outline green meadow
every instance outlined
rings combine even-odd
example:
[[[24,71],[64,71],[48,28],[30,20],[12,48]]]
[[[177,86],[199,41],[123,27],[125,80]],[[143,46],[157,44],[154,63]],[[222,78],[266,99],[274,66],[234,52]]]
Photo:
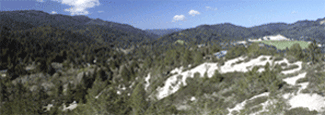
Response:
[[[270,40],[267,40],[263,41],[257,41],[255,42],[262,43],[269,45],[272,45],[276,47],[276,48],[281,50],[286,49],[286,47],[290,48],[293,44],[298,43],[301,47],[303,49],[308,48],[309,43],[305,41],[280,41]]]

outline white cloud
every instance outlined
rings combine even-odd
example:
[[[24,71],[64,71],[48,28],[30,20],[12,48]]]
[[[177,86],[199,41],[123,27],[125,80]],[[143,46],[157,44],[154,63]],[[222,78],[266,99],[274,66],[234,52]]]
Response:
[[[209,6],[204,7],[208,10],[217,10],[217,8],[213,8]]]
[[[194,16],[200,14],[200,12],[193,10],[191,10],[187,13],[190,13],[188,14]]]
[[[292,11],[291,14],[296,14],[297,12],[296,11]]]
[[[57,14],[57,12],[56,11],[52,11],[51,14]]]
[[[100,13],[105,12],[103,11],[97,11]]]
[[[100,5],[99,0],[53,0],[51,1],[56,1],[61,3],[62,4],[68,5],[71,6],[69,9],[64,9],[64,11],[69,12],[70,12],[70,15],[86,15],[90,13],[87,10],[87,9],[92,8],[96,6],[99,6]]]
[[[173,21],[171,22],[180,21],[184,21],[185,20],[185,16],[183,15],[176,15],[173,17]]]
[[[45,2],[42,0],[35,0],[38,2]]]

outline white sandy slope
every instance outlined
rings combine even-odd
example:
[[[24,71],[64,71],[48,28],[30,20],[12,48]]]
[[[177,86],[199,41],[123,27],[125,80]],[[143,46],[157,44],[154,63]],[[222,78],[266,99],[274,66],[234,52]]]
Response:
[[[185,86],[186,84],[185,80],[189,77],[194,77],[194,73],[198,72],[199,74],[200,72],[200,76],[203,76],[205,72],[207,72],[209,79],[214,73],[214,72],[217,68],[217,64],[215,63],[204,63],[190,70],[185,71],[174,75],[170,77],[166,80],[165,85],[162,87],[158,87],[157,91],[158,91],[157,99],[161,99],[168,96],[173,93],[174,93],[179,89],[181,84],[183,83]],[[181,75],[183,76],[180,80],[178,83],[177,76],[178,76]],[[179,72],[180,70],[181,69],[176,70]],[[174,86],[171,84],[175,84]]]
[[[252,69],[254,67],[252,66],[264,65],[268,62],[269,62],[271,66],[273,60],[269,60],[271,56],[266,56],[262,55],[258,57],[258,58],[250,60],[249,62],[242,62],[242,63],[231,66],[231,64],[236,62],[240,60],[244,60],[246,58],[244,57],[240,57],[230,60],[226,61],[224,65],[219,68],[218,69],[217,63],[204,63],[190,70],[185,71],[183,72],[181,67],[173,70],[170,72],[176,74],[170,77],[165,81],[165,85],[162,87],[158,87],[157,90],[157,99],[161,99],[170,95],[174,93],[179,89],[181,84],[187,85],[186,84],[185,80],[189,77],[194,77],[194,73],[199,72],[202,78],[205,72],[207,72],[209,78],[213,76],[213,75],[216,69],[217,70],[221,73],[225,73],[237,71],[238,72],[246,72]],[[299,65],[299,68],[294,70],[285,71],[284,74],[294,73],[295,72],[301,69],[301,62],[294,63]],[[288,62],[288,60],[284,59],[285,60],[273,62],[276,64],[279,64],[283,62]],[[180,81],[177,80],[177,76],[179,76],[179,74],[183,76]],[[261,58],[265,58],[268,60],[261,61]],[[264,69],[260,69],[259,72],[265,71],[264,70]],[[150,85],[146,84],[146,88]],[[290,65],[292,64],[287,64]]]
[[[283,79],[283,81],[284,81],[291,85],[295,85],[297,80],[305,77],[307,73],[305,72],[303,73],[302,73],[294,77],[291,77]]]
[[[63,106],[63,110],[62,111],[72,110],[76,108],[77,106],[77,104],[75,100],[73,103],[71,103],[67,108],[64,104]]]
[[[145,84],[145,89],[147,92],[147,88],[148,88],[150,84],[149,82],[151,75],[150,77],[150,72],[147,77],[145,79],[146,83]]]
[[[238,112],[243,109],[244,109],[244,105],[245,106],[247,101],[250,100],[252,100],[256,98],[264,96],[268,96],[269,94],[269,92],[264,92],[264,93],[254,96],[253,97],[238,104],[233,108],[229,109],[228,107],[229,114],[228,112],[228,115],[231,115],[231,112],[235,111],[239,111]]]
[[[269,40],[266,38],[270,38],[270,40],[283,40],[287,41],[291,40],[289,39],[284,36],[280,34],[276,35],[270,36],[265,36],[263,37],[264,41],[267,40]],[[263,41],[260,37],[259,39],[255,40],[249,39],[250,42],[261,41]]]
[[[284,81],[291,85],[295,85],[295,84],[297,80],[305,77],[306,73],[305,71],[304,73],[302,73],[294,77],[290,77],[290,78],[283,79]],[[242,110],[245,105],[247,100],[244,101],[236,105],[234,108],[230,109],[228,107],[229,113],[228,115],[231,115],[231,112],[234,111],[238,111],[238,113],[241,109]],[[273,101],[269,100],[266,101],[266,102],[259,104],[263,106],[262,110],[252,114],[253,115],[258,115],[259,113],[267,111],[266,108],[269,104],[270,106],[274,100]],[[268,96],[269,92],[266,92],[261,94],[254,96],[253,98],[249,99],[250,100],[254,99],[255,96],[256,99],[256,96],[258,97],[262,96],[266,96],[266,93]],[[307,87],[308,83],[302,83],[298,85],[301,85],[301,88],[305,88]],[[292,95],[289,94],[285,94],[282,96],[286,99],[290,96]],[[299,104],[293,103],[294,106],[296,106]],[[295,71],[298,71],[302,68],[299,69]],[[281,62],[285,61],[283,60],[281,61],[279,62]],[[301,66],[301,63],[298,64]],[[299,93],[301,89],[298,91]],[[294,100],[292,101],[296,101],[298,100]]]
[[[284,79],[284,81],[291,85],[299,85],[301,86],[298,91],[296,95],[292,93],[288,93],[283,95],[283,96],[285,99],[289,99],[289,103],[291,106],[291,108],[289,109],[300,107],[305,107],[309,109],[310,110],[315,110],[319,112],[323,111],[323,109],[321,108],[325,107],[325,98],[319,95],[314,93],[315,94],[305,94],[301,93],[301,90],[307,88],[307,87],[309,83],[307,82],[302,83],[298,84],[296,84],[296,82],[297,80],[305,77],[306,73],[307,72],[300,74],[299,75],[295,77],[289,78]]]
[[[265,65],[268,61],[271,65],[273,60],[269,60],[271,56],[266,56],[262,55],[257,58],[253,59],[248,62],[244,62],[231,66],[231,64],[236,62],[240,60],[244,60],[246,57],[239,57],[228,61],[222,66],[218,69],[217,63],[204,63],[192,69],[186,71],[182,71],[182,67],[173,69],[171,73],[175,74],[167,79],[164,86],[157,88],[158,93],[156,95],[159,100],[170,95],[171,94],[176,92],[180,87],[181,82],[186,85],[185,80],[189,77],[195,77],[192,75],[196,72],[200,73],[201,77],[207,72],[209,79],[213,75],[215,70],[219,70],[220,73],[234,72],[235,71],[242,72],[246,72],[251,69],[255,66],[260,65]],[[291,106],[291,108],[302,107],[306,107],[310,109],[310,110],[314,110],[321,111],[321,108],[325,106],[324,98],[319,95],[315,94],[303,94],[299,92],[308,86],[308,82],[297,84],[296,83],[297,80],[306,76],[306,71],[296,76],[283,79],[286,82],[291,85],[299,85],[301,86],[298,91],[297,95],[291,94],[284,94],[283,97],[288,100],[288,102]],[[294,73],[301,70],[302,66],[302,62],[298,62],[292,63],[299,66],[298,68],[280,72],[284,74],[289,74]],[[233,108],[228,108],[229,111],[239,111],[245,106],[247,99],[237,105]],[[266,111],[265,107],[275,102],[271,100],[267,100],[266,102],[262,103],[264,109],[254,114],[257,114],[261,112]],[[286,58],[282,60],[280,61],[275,61],[274,64],[279,64],[283,62],[287,63],[289,67],[291,65]],[[270,93],[266,92],[252,97],[250,100],[260,96],[265,96]],[[178,83],[177,81],[177,76],[183,76]],[[266,58],[266,60],[262,61],[259,59]],[[264,71],[264,69],[259,69],[260,72]],[[149,82],[146,86],[150,86]]]

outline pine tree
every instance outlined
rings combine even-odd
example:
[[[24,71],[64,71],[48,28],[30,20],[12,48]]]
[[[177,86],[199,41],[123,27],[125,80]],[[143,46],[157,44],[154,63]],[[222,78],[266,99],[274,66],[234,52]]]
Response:
[[[201,63],[203,59],[203,56],[200,52],[196,52],[195,56],[194,57],[194,64],[197,65]]]
[[[308,48],[310,59],[311,57],[312,64],[314,64],[318,62],[319,62],[321,57],[320,58],[321,51],[319,47],[318,47],[316,42],[314,38],[313,43],[309,44]]]
[[[144,113],[147,108],[148,103],[147,103],[145,95],[146,93],[144,89],[143,84],[139,83],[138,83],[132,93],[130,97],[130,102],[132,109],[133,113],[137,115],[141,115],[144,114]]]
[[[189,50],[185,49],[185,51],[183,55],[182,62],[183,60],[183,65],[186,66],[191,62],[192,62],[191,53]]]
[[[293,56],[299,60],[303,58],[303,53],[301,48],[299,44],[297,43],[293,45],[292,45],[289,50],[288,54]]]
[[[67,97],[65,99],[67,103],[71,103],[73,101],[74,95],[73,95],[71,83],[68,83],[66,91],[65,95],[66,93],[65,97]],[[60,103],[59,103],[60,105],[62,104]]]

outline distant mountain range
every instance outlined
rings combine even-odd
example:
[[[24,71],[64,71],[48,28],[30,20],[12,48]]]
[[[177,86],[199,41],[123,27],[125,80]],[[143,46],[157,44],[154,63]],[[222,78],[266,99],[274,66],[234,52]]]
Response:
[[[148,33],[140,29],[134,27],[130,25],[117,23],[116,22],[104,21],[100,19],[92,19],[88,17],[83,15],[77,16],[71,16],[59,14],[50,14],[42,11],[32,10],[23,10],[19,11],[1,11],[0,14],[0,20],[13,21],[15,21],[15,23],[23,23],[27,26],[20,26],[10,25],[10,23],[6,24],[0,24],[1,25],[6,25],[14,29],[24,30],[29,29],[31,29],[40,26],[49,24],[53,27],[57,27],[61,29],[68,30],[74,29],[75,30],[81,30],[85,29],[89,27],[98,26],[95,28],[100,28],[109,32],[110,33],[119,34],[116,36],[128,36],[127,38],[138,41],[139,40],[146,39],[150,39],[157,38],[158,36],[154,34]],[[94,31],[94,29],[87,29],[90,31]],[[135,38],[140,38],[136,40]],[[90,32],[86,32],[84,33],[88,33]]]
[[[152,33],[158,35],[160,37],[164,35],[171,34],[171,33],[181,31],[185,29],[177,28],[169,28],[167,29],[149,29],[143,30],[149,33]]]
[[[317,42],[325,43],[325,28],[324,22],[325,18],[315,20],[313,21],[308,21],[306,20],[302,21],[298,21],[294,23],[290,24],[282,23],[273,23],[265,24],[248,28],[231,24],[232,23],[226,23],[211,25],[201,25],[194,28],[184,30],[173,33],[163,36],[158,40],[168,42],[174,42],[179,39],[184,40],[189,42],[190,41],[198,43],[204,42],[208,42],[212,40],[220,41],[225,40],[243,40],[255,38],[260,38],[264,36],[272,35],[276,35],[280,34],[288,38],[297,40],[301,40],[310,41],[310,38],[315,38]]]
[[[288,38],[300,40],[311,40],[308,38],[315,38],[319,42],[325,42],[325,31],[324,18],[318,19],[315,21],[311,21],[305,20],[296,22],[291,24],[281,23],[273,23],[265,24],[248,28],[236,25],[230,23],[226,23],[211,25],[200,25],[194,28],[186,29],[177,28],[163,29],[149,29],[143,30],[139,29],[127,24],[122,24],[114,22],[106,21],[99,19],[92,19],[88,17],[83,15],[77,16],[71,16],[59,14],[50,14],[42,11],[32,10],[24,10],[20,11],[0,11],[0,20],[14,21],[21,24],[21,26],[6,24],[0,24],[2,25],[6,25],[19,30],[29,29],[40,26],[46,24],[51,24],[51,26],[56,27],[67,30],[71,29],[80,30],[87,30],[85,33],[89,33],[88,31],[96,31],[93,29],[86,29],[89,28],[100,28],[110,33],[119,34],[115,37],[121,36],[125,36],[125,40],[121,40],[116,38],[115,39],[119,41],[144,41],[142,40],[150,41],[152,40],[158,43],[163,41],[167,43],[173,43],[179,39],[189,42],[193,42],[197,43],[208,42],[212,40],[216,41],[225,40],[245,40],[251,38],[260,38],[264,36],[280,34]]]

